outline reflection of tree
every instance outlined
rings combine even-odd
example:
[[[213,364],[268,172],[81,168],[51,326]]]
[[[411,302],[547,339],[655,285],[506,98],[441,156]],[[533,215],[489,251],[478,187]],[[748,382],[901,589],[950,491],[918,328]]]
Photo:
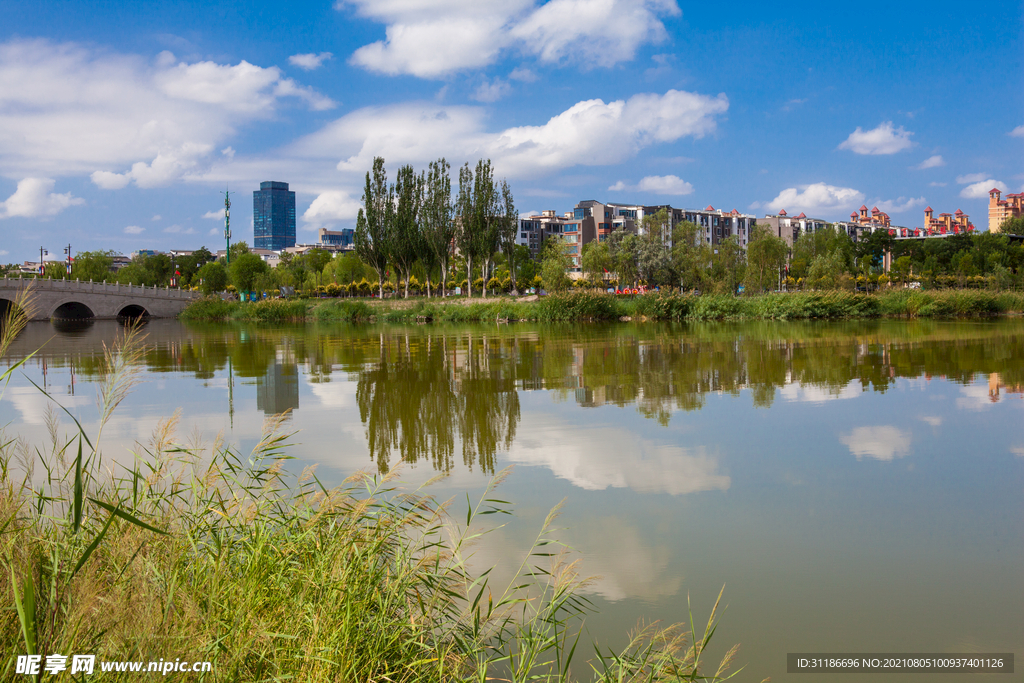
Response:
[[[513,440],[520,415],[519,399],[511,369],[512,357],[502,345],[491,344],[487,338],[397,334],[381,335],[377,360],[358,373],[356,397],[361,419],[366,426],[370,453],[382,471],[388,469],[390,453],[396,448],[402,460],[409,463],[428,457],[436,469],[447,470],[452,467],[456,440],[460,441],[464,463],[471,467],[476,463],[485,471],[494,472],[494,457],[499,448],[507,448]]]
[[[395,453],[405,462],[429,461],[438,471],[451,469],[459,449],[465,464],[493,472],[496,453],[511,446],[520,420],[520,391],[545,390],[589,408],[606,405],[633,406],[643,415],[666,424],[675,410],[701,410],[711,392],[737,396],[748,391],[754,406],[771,407],[779,389],[795,381],[836,396],[854,381],[866,391],[886,392],[900,378],[940,376],[964,384],[990,373],[999,373],[1004,385],[1024,385],[1024,320],[954,321],[761,322],[627,325],[385,326],[335,324],[264,326],[238,325],[150,325],[144,361],[150,371],[188,373],[203,381],[227,372],[229,361],[235,375],[269,387],[268,369],[288,367],[282,381],[303,368],[308,382],[331,382],[340,374],[355,380],[357,403],[372,457],[383,471]],[[76,375],[87,382],[102,371],[103,345],[111,342],[115,328],[100,321],[77,335],[54,335],[50,326],[30,326],[8,354],[14,359],[43,347],[33,362],[47,362],[52,369],[74,363]],[[288,385],[290,406],[297,404],[297,386]]]

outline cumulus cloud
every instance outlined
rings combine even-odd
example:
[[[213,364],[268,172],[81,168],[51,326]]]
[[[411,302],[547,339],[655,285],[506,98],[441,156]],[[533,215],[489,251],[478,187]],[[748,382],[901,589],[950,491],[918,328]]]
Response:
[[[1008,135],[1015,137],[1019,137],[1024,138],[1024,125],[1021,125],[1012,130]]]
[[[308,71],[314,70],[320,67],[324,61],[330,59],[333,55],[329,52],[322,52],[318,54],[314,53],[296,54],[288,58],[289,63]]]
[[[840,441],[849,448],[851,453],[859,460],[867,457],[883,461],[891,461],[898,457],[902,457],[910,453],[911,433],[893,426],[877,426],[875,427],[859,427],[854,429],[848,434],[840,435]]]
[[[225,216],[225,209],[221,207],[221,209],[209,211],[203,214],[202,218],[209,219],[223,220]]]
[[[982,181],[989,177],[988,173],[983,172],[981,173],[965,174],[957,176],[956,181],[957,183],[962,184],[974,183]]]
[[[856,189],[833,186],[820,182],[813,184],[784,189],[775,199],[762,205],[766,208],[774,212],[784,209],[791,214],[802,212],[811,213],[832,210],[841,210],[848,209],[863,203],[865,195]]]
[[[75,197],[70,193],[57,194],[52,192],[56,182],[49,178],[33,178],[29,177],[18,182],[15,192],[0,205],[0,219],[14,217],[37,218],[45,218],[54,216],[71,206],[81,205],[85,203],[84,199]]]
[[[928,184],[932,187],[946,187],[948,183],[942,182],[932,182]]]
[[[179,225],[175,224],[165,228],[163,232],[172,234],[176,234],[191,235],[196,233],[195,229],[191,227],[185,228]]]
[[[496,77],[493,81],[485,81],[478,86],[473,95],[473,99],[482,102],[494,102],[511,93],[512,89],[508,82]]]
[[[997,187],[1001,192],[1007,192],[1008,186],[1004,183],[1000,181],[989,178],[971,184],[963,188],[960,193],[961,197],[974,199],[987,198],[990,190]]]
[[[123,233],[131,235],[136,235],[141,234],[145,229],[139,226],[131,225],[126,227],[125,227]]]
[[[158,215],[154,215],[151,220],[155,222],[161,220],[161,215],[157,214]]]
[[[839,149],[847,149],[861,155],[882,155],[893,154],[913,146],[910,137],[913,133],[905,130],[902,126],[894,129],[893,123],[890,121],[881,123],[876,129],[864,131],[859,126],[844,142],[839,145]]]
[[[298,100],[313,109],[327,109],[335,104],[326,97],[283,76],[277,67],[262,68],[244,61],[232,65],[209,62],[186,63],[165,52],[151,62],[138,56],[102,51],[70,43],[58,44],[43,40],[13,40],[0,45],[0,171],[9,175],[91,174],[94,183],[101,188],[118,189],[133,181],[148,188],[203,169],[209,152],[247,123],[272,117],[285,99]]]
[[[359,201],[353,198],[346,192],[339,190],[335,190],[322,193],[316,197],[302,217],[305,222],[316,225],[320,225],[337,221],[350,221],[355,219],[361,205]]]
[[[674,175],[666,175],[664,176],[647,176],[635,185],[627,185],[624,181],[619,181],[607,189],[610,191],[637,191],[663,195],[689,195],[695,190],[691,184]]]
[[[454,160],[494,159],[497,174],[511,178],[528,176],[578,165],[607,165],[621,162],[646,147],[687,137],[700,138],[716,130],[716,117],[728,110],[729,101],[723,93],[716,97],[670,89],[666,94],[643,94],[607,103],[598,99],[580,102],[541,125],[513,127],[499,132],[485,131],[486,110],[471,106],[446,106],[428,101],[360,109],[344,116],[294,144],[287,153],[299,158],[341,157],[337,169],[362,174],[372,165],[373,156],[383,156],[390,164],[423,163],[441,156]]]
[[[503,52],[516,49],[545,63],[577,63],[585,67],[610,66],[633,58],[640,45],[665,40],[666,31],[661,18],[679,16],[681,12],[675,0],[553,0],[539,5],[535,0],[511,0],[489,3],[472,0],[350,0],[337,6],[353,6],[358,14],[386,25],[385,38],[357,49],[350,59],[352,63],[369,70],[391,75],[409,74],[424,78],[438,78],[456,71],[479,68],[495,62]]]
[[[934,155],[926,159],[916,166],[917,170],[922,170],[944,166],[946,163],[941,155]]]

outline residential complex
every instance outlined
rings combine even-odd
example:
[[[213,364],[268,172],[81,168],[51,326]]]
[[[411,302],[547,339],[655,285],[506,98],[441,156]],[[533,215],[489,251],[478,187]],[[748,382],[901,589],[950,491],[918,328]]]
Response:
[[[296,241],[296,225],[295,192],[288,190],[288,183],[269,181],[260,183],[260,190],[253,192],[254,248],[279,251],[294,246]]]
[[[1015,194],[1007,194],[1005,199],[1001,199],[1001,192],[998,188],[994,188],[989,191],[990,198],[988,214],[989,220],[989,232],[996,233],[1001,231],[1002,223],[1008,219],[1021,217],[1024,213],[1024,192]]]
[[[775,236],[784,240],[791,250],[796,241],[802,234],[813,233],[823,229],[830,224],[823,219],[807,217],[803,212],[796,216],[790,217],[784,209],[775,214],[768,214],[756,222],[760,226],[766,226]]]

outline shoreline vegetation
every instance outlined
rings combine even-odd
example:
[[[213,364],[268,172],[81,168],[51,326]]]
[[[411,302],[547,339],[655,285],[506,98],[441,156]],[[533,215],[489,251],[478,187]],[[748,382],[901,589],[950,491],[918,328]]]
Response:
[[[110,418],[139,381],[145,344],[139,326],[130,326],[105,353],[98,395],[99,423],[93,435],[41,388],[40,393],[53,403],[47,443],[30,444],[0,431],[0,594],[10,608],[0,614],[0,638],[12,645],[12,655],[90,654],[97,657],[96,681],[135,681],[138,673],[101,670],[102,662],[211,661],[213,670],[188,680],[409,681],[721,681],[740,672],[726,673],[737,648],[728,649],[717,666],[705,654],[716,628],[721,592],[706,624],[638,624],[621,650],[609,650],[595,644],[592,656],[584,661],[584,617],[593,612],[578,565],[555,536],[556,505],[506,582],[473,563],[474,549],[512,507],[494,494],[507,470],[494,478],[476,503],[439,502],[424,489],[406,490],[397,485],[395,469],[383,476],[356,474],[339,487],[327,488],[309,467],[298,476],[288,470],[290,434],[282,432],[283,415],[267,419],[260,441],[247,456],[218,439],[211,444],[177,439],[178,415],[161,422],[146,445],[140,443],[127,461],[102,453],[102,433]],[[30,300],[22,299],[0,320],[0,357],[26,326]],[[26,361],[31,353],[0,373],[0,391]],[[15,655],[0,665],[6,679],[14,676]]]
[[[435,299],[370,300],[359,298],[271,299],[250,303],[208,298],[191,303],[179,316],[186,321],[307,322],[345,321],[350,322],[577,322],[625,320],[677,321],[980,317],[1024,314],[1024,293],[1011,291],[898,289],[874,293],[857,293],[841,291],[777,293],[743,296],[721,295],[649,294],[631,297],[583,291],[524,298],[505,297],[479,300],[461,298]]]

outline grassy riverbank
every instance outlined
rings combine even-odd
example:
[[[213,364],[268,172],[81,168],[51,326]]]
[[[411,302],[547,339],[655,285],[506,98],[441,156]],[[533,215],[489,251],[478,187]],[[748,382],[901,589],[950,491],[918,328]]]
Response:
[[[268,421],[258,445],[244,455],[218,441],[207,447],[176,439],[177,418],[166,420],[137,452],[114,460],[100,452],[104,425],[138,380],[143,343],[133,329],[107,353],[99,387],[100,419],[96,434],[88,435],[68,412],[64,426],[54,414],[48,443],[32,447],[0,432],[0,600],[11,607],[0,614],[0,639],[9,644],[7,661],[0,663],[4,678],[14,679],[16,655],[88,655],[98,658],[92,681],[135,681],[139,673],[101,671],[101,662],[211,661],[209,674],[176,674],[183,680],[224,681],[577,681],[705,681],[722,674],[734,652],[702,674],[702,654],[714,631],[714,611],[705,629],[649,626],[636,631],[625,650],[584,655],[577,636],[590,606],[574,564],[563,559],[548,517],[519,566],[506,568],[513,579],[498,586],[489,570],[472,565],[473,549],[511,506],[493,495],[501,474],[468,509],[440,503],[423,490],[401,490],[394,477],[355,476],[338,488],[326,488],[311,470],[296,477],[289,473],[288,439],[280,418]],[[9,319],[0,328],[0,357],[25,323]],[[0,386],[24,362],[0,373]]]
[[[421,321],[460,322],[507,320],[512,321],[566,322],[627,318],[676,321],[691,320],[724,320],[849,319],[883,317],[960,317],[1017,314],[1024,312],[1024,294],[1017,292],[998,292],[979,290],[942,290],[926,291],[899,289],[880,293],[818,292],[779,293],[753,296],[703,295],[649,295],[630,298],[597,293],[579,292],[548,296],[534,302],[505,298],[474,302],[463,299],[427,299],[384,301],[361,299],[275,300],[253,303],[225,302],[218,299],[205,299],[191,304],[181,315],[182,319],[215,321],[232,320],[267,322],[306,321],[370,321],[400,322]]]

